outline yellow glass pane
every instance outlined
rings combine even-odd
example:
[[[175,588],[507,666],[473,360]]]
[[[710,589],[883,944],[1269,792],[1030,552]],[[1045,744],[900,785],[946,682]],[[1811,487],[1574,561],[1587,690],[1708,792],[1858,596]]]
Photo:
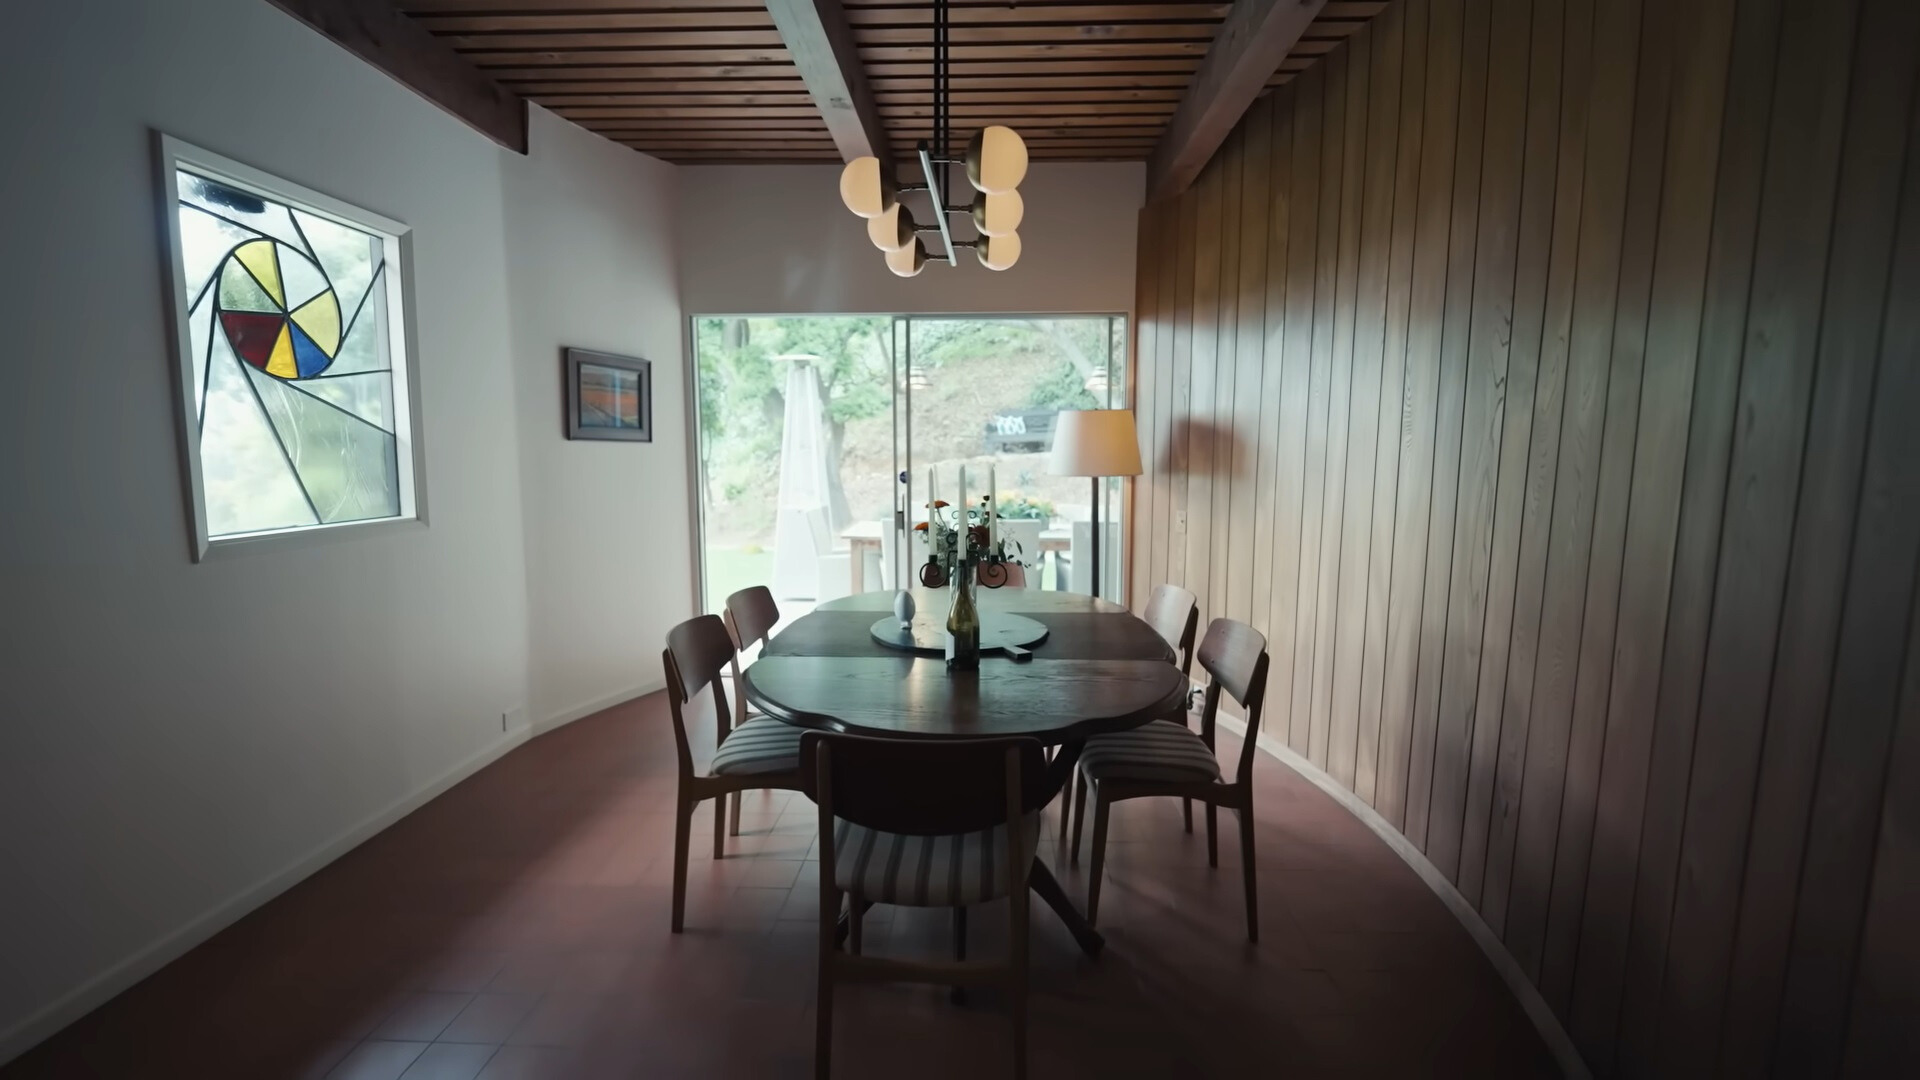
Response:
[[[265,369],[268,373],[283,378],[293,379],[297,374],[297,370],[289,328],[283,323]]]
[[[341,334],[341,313],[335,293],[330,290],[322,293],[292,313],[292,317],[298,324],[330,358],[339,350]]]
[[[277,303],[284,305],[285,299],[273,242],[262,239],[245,244],[236,249],[235,255]]]

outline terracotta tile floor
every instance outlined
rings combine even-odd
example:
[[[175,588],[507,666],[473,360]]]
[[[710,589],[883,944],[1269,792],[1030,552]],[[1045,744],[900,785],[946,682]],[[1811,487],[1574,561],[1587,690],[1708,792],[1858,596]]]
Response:
[[[664,700],[658,695],[596,715],[528,743],[15,1062],[4,1076],[163,1077],[799,1077],[811,1075],[817,886],[812,805],[799,795],[751,793],[728,859],[711,860],[712,811],[696,818],[685,935],[668,933],[674,755]],[[1546,1049],[1474,944],[1415,875],[1363,826],[1291,770],[1262,756],[1256,777],[1262,942],[1245,943],[1237,842],[1225,816],[1218,871],[1207,869],[1203,836],[1182,833],[1177,803],[1146,801],[1116,807],[1100,923],[1109,947],[1096,962],[1083,957],[1049,911],[1034,904],[1031,1067],[1033,1077],[1531,1076],[1555,1073]],[[958,1007],[933,987],[855,987],[839,991],[837,1077],[989,1077],[1008,1073],[1011,1036],[991,993]],[[874,908],[866,929],[868,950],[944,954],[950,938],[946,913]],[[970,925],[974,956],[1004,945],[1003,906],[975,910]],[[1084,898],[1086,880],[1049,838],[1044,850],[1071,895]]]

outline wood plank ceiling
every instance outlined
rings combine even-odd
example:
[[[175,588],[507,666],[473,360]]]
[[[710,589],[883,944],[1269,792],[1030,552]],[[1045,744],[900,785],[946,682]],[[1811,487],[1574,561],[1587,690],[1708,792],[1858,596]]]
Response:
[[[765,8],[748,0],[399,0],[402,9],[511,90],[615,141],[676,163],[839,161],[839,156]],[[1081,4],[1054,0],[952,0],[952,107],[956,140],[983,124],[1006,123],[1022,133],[1036,160],[1142,160],[1147,157],[1212,42],[1229,4],[1205,0]],[[885,0],[843,0],[868,77],[897,153],[932,134],[931,5]],[[1386,6],[1385,1],[1330,2],[1274,74],[1275,86],[1304,70]]]

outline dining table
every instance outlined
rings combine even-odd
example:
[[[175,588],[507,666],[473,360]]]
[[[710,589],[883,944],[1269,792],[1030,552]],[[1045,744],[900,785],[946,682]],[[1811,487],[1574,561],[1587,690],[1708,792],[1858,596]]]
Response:
[[[894,626],[894,592],[867,592],[825,602],[777,632],[742,676],[741,690],[749,702],[770,717],[799,727],[890,738],[930,740],[1026,736],[1054,749],[1042,805],[1060,796],[1088,737],[1127,730],[1182,710],[1189,687],[1166,640],[1123,606],[1084,594],[1007,587],[977,589],[976,603],[986,628],[1015,615],[1044,626],[1044,636],[1008,653],[983,649],[977,670],[949,670],[943,656],[911,651],[880,641],[879,632]],[[1097,955],[1104,943],[1036,854],[1028,884],[1059,917],[1087,955]],[[949,589],[912,589],[919,637],[944,625],[950,601]]]

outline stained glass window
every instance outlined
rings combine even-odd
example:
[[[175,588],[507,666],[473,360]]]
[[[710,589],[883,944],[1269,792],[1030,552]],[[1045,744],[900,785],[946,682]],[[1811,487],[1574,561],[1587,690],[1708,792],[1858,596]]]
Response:
[[[401,227],[166,140],[175,201],[177,294],[182,307],[183,393],[202,550],[223,540],[362,522],[414,517],[416,498],[398,278]]]

